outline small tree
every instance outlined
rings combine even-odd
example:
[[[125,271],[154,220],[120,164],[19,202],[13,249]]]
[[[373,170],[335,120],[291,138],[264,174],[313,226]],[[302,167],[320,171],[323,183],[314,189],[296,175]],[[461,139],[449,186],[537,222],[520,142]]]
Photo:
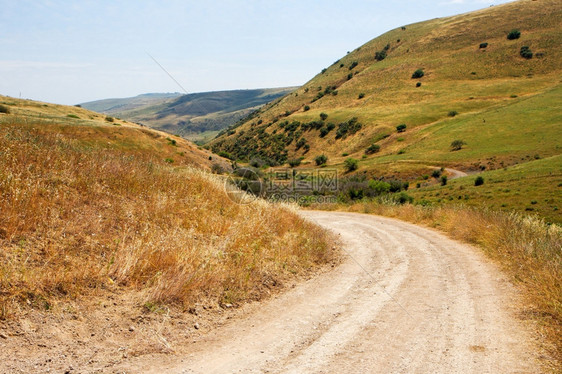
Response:
[[[372,154],[376,153],[380,151],[380,146],[376,144],[372,144],[365,150],[365,154]]]
[[[353,61],[349,68],[349,70],[350,70],[354,69],[357,65],[358,67],[358,63],[357,61]]]
[[[507,38],[508,40],[512,40],[519,39],[521,35],[521,32],[519,30],[515,29],[513,30],[512,30],[508,33]]]
[[[10,114],[10,110],[7,106],[3,105],[0,104],[0,113]]]
[[[462,140],[454,140],[451,144],[450,146],[452,151],[457,151],[462,149],[463,145],[467,145],[465,144],[467,143]]]
[[[412,78],[413,79],[422,78],[425,74],[423,70],[422,69],[418,69],[413,73]]]
[[[487,48],[488,44],[486,41],[485,43],[481,43],[479,46],[480,49],[484,49]]]
[[[479,186],[484,184],[484,178],[482,176],[478,176],[475,180],[474,184],[475,186]]]
[[[421,82],[417,82],[416,85],[416,87],[421,87],[422,85],[422,83]]]
[[[305,105],[303,109],[305,110],[303,111],[307,111],[310,110],[310,106],[306,105]]]
[[[456,111],[451,111],[447,114],[449,115],[447,116],[454,117],[459,113]]]
[[[533,53],[528,46],[523,46],[522,48],[521,46],[520,53],[521,57],[525,58],[526,59],[530,59],[533,57]]]
[[[351,158],[349,158],[345,160],[344,165],[348,173],[356,170],[358,169],[358,160]]]
[[[106,116],[105,120],[108,122],[114,122],[114,118],[110,116]]]
[[[290,159],[288,162],[289,166],[292,168],[296,167],[300,165],[302,160],[299,158],[295,158],[297,159]]]
[[[435,169],[434,171],[433,169],[432,176],[433,178],[438,179],[441,175],[441,170],[439,169]]]
[[[405,132],[405,131],[407,127],[407,125],[405,124],[401,124],[396,127],[397,131],[397,132],[402,133],[400,132]]]
[[[320,155],[315,158],[315,162],[317,166],[319,166],[323,165],[327,163],[327,159],[329,158],[323,154],[321,155]]]
[[[361,99],[365,97],[365,94],[363,93],[361,93],[358,95],[358,99]]]
[[[448,177],[446,175],[442,175],[440,181],[441,181],[441,185],[443,186],[447,185]]]
[[[320,113],[320,117],[323,121],[327,119],[328,118],[328,114],[324,113]]]

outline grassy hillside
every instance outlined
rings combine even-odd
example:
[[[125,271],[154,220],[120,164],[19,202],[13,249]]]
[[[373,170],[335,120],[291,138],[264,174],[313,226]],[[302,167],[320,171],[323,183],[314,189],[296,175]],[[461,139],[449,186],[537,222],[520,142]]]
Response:
[[[523,162],[529,155],[552,156],[560,153],[561,92],[562,52],[560,48],[562,33],[559,24],[562,14],[562,4],[553,0],[532,1],[523,0],[467,14],[399,27],[363,45],[324,70],[301,88],[279,102],[266,107],[244,124],[213,141],[212,146],[215,151],[225,151],[242,160],[256,156],[281,164],[292,158],[302,157],[306,163],[321,153],[328,155],[328,164],[341,164],[346,157],[362,158],[370,144],[378,144],[381,150],[360,161],[360,169],[377,169],[378,164],[402,160],[414,161],[411,165],[429,163],[444,166],[454,166],[466,170],[477,170],[482,165],[492,169]],[[458,139],[467,143],[460,152],[451,152],[450,143]],[[528,45],[535,55],[530,59],[521,57],[520,49]],[[520,29],[520,39],[510,40],[506,37],[512,29]],[[425,76],[413,79],[412,74],[421,68]],[[406,124],[406,130],[398,134],[396,126]]]
[[[222,163],[219,159],[181,139],[171,138],[159,132],[122,121],[109,121],[103,116],[83,109],[0,97],[0,122],[0,281],[0,319],[7,318],[30,306],[42,310],[49,310],[66,301],[85,297],[102,299],[115,292],[141,291],[139,303],[178,303],[186,306],[202,299],[215,303],[237,303],[257,298],[289,275],[306,272],[330,260],[332,246],[326,233],[283,206],[275,206],[259,201],[244,205],[232,201],[225,192],[223,180],[204,171],[213,162]]]
[[[293,91],[296,87],[287,88],[239,90],[197,93],[149,101],[143,96],[126,99],[119,103],[114,100],[109,100],[81,104],[86,108],[112,114],[118,117],[145,124],[153,128],[160,129],[173,134],[178,134],[190,140],[203,143],[217,135],[219,131],[233,124],[250,113],[265,104],[275,100]],[[97,109],[102,103],[108,108],[101,110]],[[143,102],[138,100],[143,98]]]

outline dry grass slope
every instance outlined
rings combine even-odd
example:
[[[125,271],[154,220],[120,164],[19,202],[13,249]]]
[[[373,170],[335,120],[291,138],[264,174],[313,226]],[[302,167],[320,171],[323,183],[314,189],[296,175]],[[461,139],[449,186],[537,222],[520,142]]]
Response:
[[[332,259],[330,240],[325,232],[302,219],[289,208],[258,202],[246,205],[236,204],[226,197],[221,179],[189,165],[207,156],[203,153],[194,158],[178,154],[179,145],[172,146],[162,135],[150,130],[92,123],[75,125],[56,118],[42,120],[21,114],[0,118],[0,303],[0,319],[18,315],[18,311],[31,305],[42,310],[56,308],[59,303],[84,296],[102,297],[113,291],[142,290],[145,298],[139,302],[188,304],[203,299],[226,303],[235,303],[262,297],[264,289],[273,287],[289,275],[307,272]],[[177,160],[171,164],[166,159],[172,155]]]

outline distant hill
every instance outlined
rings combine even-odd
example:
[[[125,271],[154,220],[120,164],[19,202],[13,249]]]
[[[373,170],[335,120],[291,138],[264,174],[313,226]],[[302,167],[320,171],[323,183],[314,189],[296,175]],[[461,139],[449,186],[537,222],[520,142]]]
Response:
[[[146,94],[130,98],[101,100],[81,104],[84,108],[113,115],[117,117],[140,123],[199,142],[204,142],[211,139],[221,130],[233,124],[253,111],[268,103],[288,94],[296,89],[296,87],[282,88],[222,91],[188,94],[182,95],[177,93],[167,94]]]

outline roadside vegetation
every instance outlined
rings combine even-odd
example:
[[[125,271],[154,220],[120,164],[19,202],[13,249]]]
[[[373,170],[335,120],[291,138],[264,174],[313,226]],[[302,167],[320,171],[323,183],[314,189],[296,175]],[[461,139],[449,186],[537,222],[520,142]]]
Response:
[[[56,309],[60,303],[84,297],[101,297],[115,291],[142,291],[143,298],[139,303],[188,305],[202,299],[212,302],[236,304],[259,298],[291,276],[306,273],[332,260],[332,241],[326,232],[299,217],[291,208],[258,201],[243,205],[235,203],[225,194],[223,180],[191,165],[207,155],[185,147],[183,140],[176,143],[151,130],[114,126],[101,117],[99,125],[71,125],[63,121],[78,121],[63,114],[61,121],[43,120],[15,116],[0,118],[0,313],[0,319],[10,318],[29,306],[42,310]]]

